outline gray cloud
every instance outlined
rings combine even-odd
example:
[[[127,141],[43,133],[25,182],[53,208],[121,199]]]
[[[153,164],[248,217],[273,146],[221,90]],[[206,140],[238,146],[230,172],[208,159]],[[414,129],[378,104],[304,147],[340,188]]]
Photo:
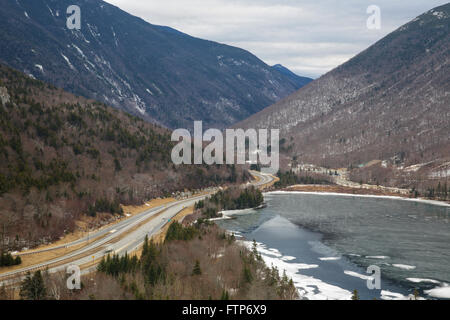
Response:
[[[338,66],[397,28],[429,9],[447,3],[447,1],[433,0],[317,0],[311,1],[295,0],[183,0],[106,0],[110,3],[153,24],[166,25],[193,36],[243,48],[251,52],[270,65],[281,63],[300,75],[317,77]],[[366,12],[367,7],[373,4],[381,8],[382,25],[381,30],[368,30],[365,22],[369,16]]]

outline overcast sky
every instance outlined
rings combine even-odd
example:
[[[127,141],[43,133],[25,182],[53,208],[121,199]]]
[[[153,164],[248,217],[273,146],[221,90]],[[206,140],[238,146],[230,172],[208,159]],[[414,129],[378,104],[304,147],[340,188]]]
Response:
[[[432,8],[446,3],[449,1],[429,0],[267,0],[118,0],[106,0],[110,3],[153,24],[166,25],[193,36],[239,47],[248,50],[270,65],[280,63],[289,68],[297,74],[316,78],[346,61],[392,31]],[[365,24],[370,15],[366,12],[369,5],[377,5],[381,10],[381,30],[369,30]]]

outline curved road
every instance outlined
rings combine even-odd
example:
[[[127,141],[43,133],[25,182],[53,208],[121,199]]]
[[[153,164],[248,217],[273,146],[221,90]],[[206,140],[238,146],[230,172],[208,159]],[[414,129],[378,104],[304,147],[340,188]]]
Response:
[[[22,279],[27,272],[47,268],[50,273],[66,270],[69,265],[76,265],[81,266],[95,261],[112,252],[116,254],[122,255],[128,252],[132,252],[141,246],[146,236],[150,237],[156,234],[175,216],[186,207],[192,206],[196,202],[205,198],[211,194],[208,194],[166,204],[153,208],[103,229],[92,233],[89,237],[84,237],[70,243],[51,248],[23,254],[21,255],[33,254],[72,246],[86,242],[89,239],[96,239],[87,245],[81,248],[57,258],[32,266],[5,273],[0,274],[0,285],[10,285]],[[253,171],[250,172],[260,180],[250,183],[256,187],[263,187],[274,180],[273,176]],[[83,271],[88,272],[96,269],[94,262],[94,266]]]

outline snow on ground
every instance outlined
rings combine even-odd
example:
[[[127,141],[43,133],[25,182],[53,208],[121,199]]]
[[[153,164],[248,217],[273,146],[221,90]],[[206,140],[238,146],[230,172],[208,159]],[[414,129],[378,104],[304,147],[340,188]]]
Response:
[[[439,284],[440,282],[436,280],[431,279],[417,278],[406,278],[406,280],[407,280],[414,283],[422,283],[420,282],[428,283],[432,283]]]
[[[406,201],[420,202],[434,205],[450,207],[450,204],[445,202],[418,198],[406,198],[398,196],[393,196],[371,195],[347,194],[348,193],[325,192],[314,192],[292,191],[272,191],[265,194],[274,195],[285,194],[306,194],[315,195],[334,196],[355,197],[368,198],[391,199]]]
[[[435,16],[439,19],[442,19],[446,17],[446,14],[444,12],[434,11],[433,14]]]
[[[35,67],[39,69],[41,72],[41,73],[45,73],[44,72],[43,66],[39,64],[35,64]]]
[[[371,259],[389,259],[389,257],[387,256],[367,256],[364,258]]]
[[[52,16],[54,17],[53,11],[51,9],[47,4],[47,7],[49,10]]]
[[[427,294],[432,297],[437,298],[446,299],[450,299],[450,287],[447,283],[443,283],[442,285],[433,289],[423,291]]]
[[[286,261],[291,261],[296,259],[296,257],[290,256],[283,256],[281,259],[281,260]]]
[[[67,63],[71,69],[75,71],[76,70],[74,66],[72,65],[70,61],[65,55],[61,53],[61,55]]]
[[[253,208],[249,208],[249,209],[230,210],[224,210],[219,212],[219,214],[222,214],[222,217],[208,219],[211,221],[224,220],[231,219],[233,215],[245,214],[253,212],[254,209]]]
[[[276,249],[268,249],[263,243],[257,243],[257,249],[267,266],[272,266],[278,269],[281,276],[285,270],[287,276],[291,278],[301,297],[310,300],[350,300],[352,296],[351,292],[345,289],[326,283],[319,279],[309,276],[303,275],[299,273],[302,270],[314,268],[318,268],[319,265],[288,262],[286,261],[293,260],[291,256],[284,256]],[[253,242],[249,241],[241,241],[248,249],[252,250],[253,246]]]
[[[404,171],[409,172],[416,172],[422,167],[426,165],[432,163],[430,162],[426,163],[422,163],[409,166],[405,168],[404,167]]]
[[[371,276],[360,274],[356,272],[345,270],[344,271],[345,274],[350,276],[359,278],[363,280],[372,280],[375,279]]]
[[[405,270],[414,270],[416,267],[417,266],[413,266],[401,264],[392,264],[392,266]]]
[[[386,290],[382,290],[381,293],[381,299],[384,300],[408,300],[412,299],[412,296],[406,296],[402,294],[393,292]]]
[[[86,58],[85,54],[84,53],[79,47],[72,43],[73,48],[75,48],[80,55],[84,58]]]
[[[445,170],[435,171],[431,172],[429,175],[430,178],[435,178],[433,179],[439,178],[443,178],[450,177],[450,169],[443,169]]]
[[[322,261],[332,261],[339,260],[342,258],[340,257],[320,257],[322,258],[318,258]]]

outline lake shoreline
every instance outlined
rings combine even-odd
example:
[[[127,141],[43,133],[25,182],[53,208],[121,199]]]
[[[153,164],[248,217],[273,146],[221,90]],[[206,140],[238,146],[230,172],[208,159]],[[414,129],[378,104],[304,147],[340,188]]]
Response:
[[[404,217],[415,224],[418,216],[415,210],[423,211],[425,207],[408,204],[409,200],[430,204],[429,200],[397,197],[334,193],[272,191],[265,193],[268,207],[259,213],[250,209],[234,213],[235,217],[219,222],[229,233],[233,233],[240,240],[252,247],[254,238],[258,245],[258,250],[267,264],[277,266],[280,272],[287,270],[288,276],[292,278],[302,297],[309,299],[349,299],[352,290],[357,289],[362,299],[412,299],[415,287],[419,291],[420,299],[449,299],[448,281],[436,273],[431,274],[424,268],[420,258],[396,256],[383,249],[387,245],[365,247],[343,246],[334,246],[339,232],[331,232],[325,228],[314,228],[309,224],[296,219],[290,219],[294,216],[286,213],[295,212],[302,195],[306,195],[307,199],[314,199],[319,204],[328,203],[321,198],[310,195],[342,196],[341,200],[336,198],[332,202],[333,214],[343,212],[342,204],[348,203],[344,196],[359,202],[371,205],[373,210],[382,210],[381,217],[370,216],[376,221],[369,221],[367,225],[372,225],[381,218],[389,220],[394,219],[389,225],[393,226],[398,225],[395,221],[401,218],[403,212],[398,206],[414,209],[412,213]],[[382,290],[369,291],[366,286],[367,277],[366,270],[368,265],[376,265],[383,269]],[[381,206],[374,198],[393,199],[393,203],[387,202],[380,207],[391,206],[395,212],[389,215],[384,215],[385,209],[377,209]],[[442,203],[429,210],[445,210]],[[306,210],[316,207],[305,201]],[[353,226],[362,226],[365,224],[353,223]],[[403,253],[407,252],[400,246],[399,250]],[[404,206],[398,200],[406,200]],[[352,216],[348,223],[355,222]]]
[[[265,192],[265,194],[302,194],[325,195],[329,195],[353,197],[359,197],[400,200],[417,202],[440,206],[450,207],[450,201],[437,200],[426,198],[416,198],[408,197],[402,194],[390,193],[368,189],[362,189],[332,185],[295,185],[284,188]]]

